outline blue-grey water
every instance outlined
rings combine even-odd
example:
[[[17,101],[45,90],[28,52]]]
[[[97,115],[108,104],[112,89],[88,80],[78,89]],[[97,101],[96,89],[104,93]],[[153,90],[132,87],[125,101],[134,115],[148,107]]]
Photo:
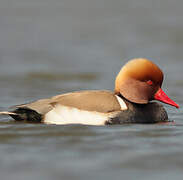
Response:
[[[4,116],[0,117],[0,179],[5,180],[51,180],[63,179],[74,180],[90,180],[99,179],[103,180],[120,179],[128,180],[183,179],[183,107],[183,19],[183,0],[178,0],[0,0],[0,110],[6,109],[10,106],[75,90],[92,89],[106,89],[113,90],[115,76],[126,61],[135,57],[145,57],[151,59],[161,67],[165,74],[163,89],[168,95],[180,105],[180,110],[165,105],[170,118],[174,123],[163,125],[158,124],[148,125],[102,126],[104,127],[74,125],[64,126],[17,123],[10,118]]]

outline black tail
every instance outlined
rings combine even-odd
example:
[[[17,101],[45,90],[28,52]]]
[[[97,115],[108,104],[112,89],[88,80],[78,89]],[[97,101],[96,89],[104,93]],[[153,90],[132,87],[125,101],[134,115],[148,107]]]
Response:
[[[0,112],[0,116],[1,114],[4,115],[8,115],[10,116],[17,121],[24,121],[36,123],[40,123],[42,120],[42,115],[31,109],[27,108],[19,108],[15,109],[15,110],[11,112],[3,111],[5,112]]]

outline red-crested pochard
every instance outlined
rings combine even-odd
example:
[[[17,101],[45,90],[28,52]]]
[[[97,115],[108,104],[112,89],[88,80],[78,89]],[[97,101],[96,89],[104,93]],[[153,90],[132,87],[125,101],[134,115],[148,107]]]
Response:
[[[120,71],[116,78],[114,92],[103,90],[99,90],[81,91],[63,94],[52,97],[48,99],[43,99],[27,104],[15,106],[15,110],[8,112],[1,112],[0,114],[7,114],[14,118],[17,121],[40,122],[50,124],[76,124],[99,125],[119,124],[130,123],[149,123],[164,122],[168,121],[168,115],[162,105],[156,102],[149,102],[152,100],[157,100],[176,107],[176,109],[180,107],[166,95],[161,88],[163,80],[163,73],[159,67],[152,62],[146,59],[138,58],[140,59],[134,59],[125,64]]]

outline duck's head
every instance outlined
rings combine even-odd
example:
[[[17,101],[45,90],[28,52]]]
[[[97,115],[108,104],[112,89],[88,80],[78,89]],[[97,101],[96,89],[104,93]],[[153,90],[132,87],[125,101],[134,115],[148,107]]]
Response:
[[[128,100],[135,103],[142,104],[147,104],[149,101],[154,100],[158,100],[165,103],[177,107],[175,108],[179,108],[179,105],[177,104],[166,95],[161,88],[163,80],[163,73],[159,67],[152,62],[146,59],[138,58],[140,59],[134,59],[125,64],[120,71],[116,78],[115,85],[115,92],[116,94],[120,94]]]

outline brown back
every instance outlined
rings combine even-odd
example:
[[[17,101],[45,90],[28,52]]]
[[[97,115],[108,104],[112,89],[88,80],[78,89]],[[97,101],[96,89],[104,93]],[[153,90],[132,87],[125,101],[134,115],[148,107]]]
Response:
[[[49,99],[43,99],[27,104],[16,106],[17,107],[24,107],[32,109],[43,115],[51,110],[54,106],[54,105],[59,104],[65,106],[72,107],[88,111],[93,111],[105,113],[110,112],[116,111],[120,111],[121,109],[120,105],[117,100],[114,93],[109,91],[101,90],[102,91],[96,90],[92,90],[94,91],[81,91],[70,93],[55,96]]]

